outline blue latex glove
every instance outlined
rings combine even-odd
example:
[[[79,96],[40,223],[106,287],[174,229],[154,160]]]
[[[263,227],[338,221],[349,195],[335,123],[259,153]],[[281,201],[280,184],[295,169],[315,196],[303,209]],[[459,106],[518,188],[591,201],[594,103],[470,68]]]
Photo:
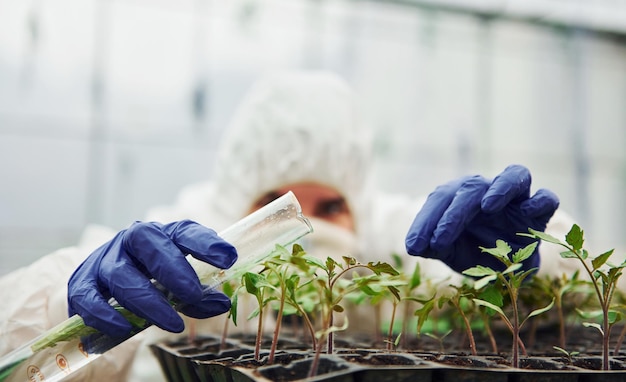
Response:
[[[505,240],[512,248],[513,252],[531,243],[533,239],[517,235],[517,233],[527,233],[529,227],[542,232],[559,205],[558,196],[546,189],[539,189],[534,196],[530,197],[531,176],[528,169],[519,165],[510,165],[492,181],[479,176],[465,177],[440,186],[430,194],[421,210],[416,216],[406,237],[406,247],[409,254],[429,258],[439,259],[459,273],[475,265],[483,265],[500,270],[504,269],[503,264],[491,255],[480,251],[479,246],[493,248],[497,239]],[[539,266],[540,257],[537,249],[534,254],[524,262],[524,270]]]
[[[120,305],[165,330],[180,333],[184,328],[183,320],[171,306],[163,293],[150,282],[153,278],[183,303],[182,313],[195,318],[205,318],[221,314],[230,309],[230,301],[226,295],[213,290],[203,290],[195,272],[185,258],[187,254],[220,268],[229,268],[237,259],[236,249],[222,239],[212,230],[189,220],[166,224],[136,222],[127,229],[120,232],[110,241],[97,249],[75,270],[68,283],[68,302],[70,315],[79,314],[86,324],[114,337],[126,335],[133,329],[129,322],[111,307],[107,301],[113,296]]]

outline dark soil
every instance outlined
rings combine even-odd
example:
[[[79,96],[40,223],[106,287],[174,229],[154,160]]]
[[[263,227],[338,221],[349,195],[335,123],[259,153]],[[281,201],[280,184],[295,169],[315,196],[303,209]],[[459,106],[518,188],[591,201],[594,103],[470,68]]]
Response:
[[[332,380],[334,375],[352,374],[349,380],[363,380],[384,381],[389,371],[403,371],[407,381],[501,381],[505,382],[534,381],[626,381],[626,358],[625,354],[611,355],[610,372],[601,372],[600,334],[591,328],[582,328],[571,333],[565,348],[568,352],[576,351],[580,354],[570,356],[553,348],[558,342],[558,329],[551,327],[543,327],[531,333],[527,331],[522,338],[527,354],[520,353],[520,367],[516,369],[510,367],[511,335],[506,331],[496,331],[499,347],[498,352],[493,352],[485,336],[476,333],[477,355],[471,355],[467,339],[463,334],[451,335],[440,342],[428,337],[412,338],[397,348],[388,351],[386,341],[373,342],[367,338],[344,338],[337,336],[334,355],[322,354],[316,380]],[[295,381],[306,378],[311,368],[313,353],[310,345],[291,338],[285,333],[276,353],[274,365],[267,365],[267,358],[271,342],[269,338],[264,339],[262,346],[263,351],[259,360],[254,359],[254,337],[242,335],[234,336],[224,346],[220,346],[220,339],[211,337],[203,338],[192,344],[182,341],[153,345],[153,349],[170,381],[214,381],[211,373],[220,372],[218,380],[227,382],[260,380],[283,381]],[[385,370],[387,374],[365,377],[364,370]],[[465,377],[453,376],[450,370],[465,370]],[[590,379],[593,374],[603,375],[602,379]],[[524,372],[530,372],[534,379],[528,377]]]

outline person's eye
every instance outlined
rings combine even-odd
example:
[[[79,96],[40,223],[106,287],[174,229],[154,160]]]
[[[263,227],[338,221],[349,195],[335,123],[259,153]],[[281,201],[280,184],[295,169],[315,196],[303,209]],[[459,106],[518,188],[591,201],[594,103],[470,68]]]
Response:
[[[324,201],[319,204],[316,209],[316,216],[329,216],[336,215],[348,212],[348,208],[346,202],[342,197],[335,199]]]

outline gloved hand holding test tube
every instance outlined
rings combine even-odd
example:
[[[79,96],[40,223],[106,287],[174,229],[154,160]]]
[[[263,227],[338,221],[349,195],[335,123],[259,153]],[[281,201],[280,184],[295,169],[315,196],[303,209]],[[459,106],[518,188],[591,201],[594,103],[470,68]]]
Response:
[[[114,307],[132,324],[133,329],[126,337],[111,337],[85,325],[81,317],[74,315],[21,347],[0,358],[0,382],[9,381],[29,381],[31,377],[53,381],[58,381],[88,364],[107,351],[150,326],[152,324],[118,305]],[[291,191],[242,219],[217,235],[235,247],[239,257],[231,268],[222,270],[189,256],[187,258],[202,284],[209,290],[218,288],[222,283],[239,278],[275,253],[277,245],[286,246],[295,242],[303,236],[313,231],[310,221],[303,216],[299,203]],[[174,308],[179,307],[173,302]]]

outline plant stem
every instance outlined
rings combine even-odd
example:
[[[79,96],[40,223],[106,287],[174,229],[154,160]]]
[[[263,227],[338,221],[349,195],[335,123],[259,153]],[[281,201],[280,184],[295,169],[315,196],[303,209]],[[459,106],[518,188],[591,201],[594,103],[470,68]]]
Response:
[[[536,340],[537,328],[538,324],[538,320],[533,320],[529,323],[530,327],[528,330],[526,338],[526,342],[531,349],[534,345],[535,347]]]
[[[282,320],[285,301],[284,297],[281,297],[280,301],[280,305],[278,311],[276,319],[276,323],[273,335],[272,342],[268,359],[268,364],[271,365],[274,361],[274,357],[278,342],[278,336],[280,331]],[[285,291],[283,289],[283,294],[280,296],[284,296]]]
[[[483,318],[484,325],[492,348],[492,352],[495,354],[498,354],[498,349],[496,340],[490,325],[490,321],[486,313],[482,311],[481,310],[481,315]]]
[[[317,371],[319,366],[319,361],[321,356],[321,352],[323,337],[323,335],[321,335],[318,341],[314,356],[309,373],[308,377],[311,378],[317,375]]]
[[[559,343],[561,348],[564,349],[566,348],[565,331],[565,319],[562,305],[562,301],[560,295],[556,293],[556,298],[555,302],[557,309],[558,318],[559,324]]]
[[[381,331],[382,327],[381,318],[381,305],[377,303],[374,307],[374,341],[375,343],[383,341],[382,340],[382,335]]]
[[[477,355],[476,345],[475,340],[471,327],[471,325],[467,317],[459,304],[457,307],[464,322],[465,327],[468,338],[470,344],[469,344],[472,354],[473,355]]]
[[[331,331],[328,333],[327,340],[327,354],[332,354],[334,350],[334,333],[335,332]],[[331,328],[334,322],[334,317],[333,312],[331,309],[329,320],[328,319],[329,324],[326,328]]]
[[[397,303],[394,302],[393,305],[391,318],[388,330],[388,340],[387,345],[386,347],[389,351],[393,349],[393,342],[394,344],[393,335],[393,329],[395,318],[397,306]]]
[[[228,330],[230,321],[230,317],[227,315],[225,320],[223,328],[222,333],[220,344],[220,351],[224,350],[226,346],[226,339],[228,334]]]
[[[521,354],[524,356],[528,356],[528,354],[524,343],[519,335],[518,334],[517,341],[518,342],[521,352]]]
[[[263,315],[263,310],[264,310],[260,304],[259,316],[258,317],[257,333],[255,345],[254,358],[256,361],[260,361],[260,351],[262,339]]]
[[[406,300],[404,304],[404,311],[402,325],[402,330],[401,347],[405,350],[408,346],[409,323],[411,316],[411,305],[410,301]]]
[[[521,339],[519,336],[519,313],[517,303],[517,289],[513,287],[513,285],[507,281],[506,277],[504,277],[501,273],[497,275],[509,293],[511,304],[513,311],[513,321],[508,323],[513,336],[512,345],[512,367],[517,368],[519,367],[519,346]]]
[[[312,346],[312,350],[316,351],[317,345],[315,338],[315,330],[313,325],[309,317],[304,310],[300,311],[308,329],[310,334],[313,345]]]
[[[590,269],[587,263],[577,251],[570,248],[566,247],[576,255],[591,279],[603,312],[602,343],[602,370],[609,370],[609,352],[608,354],[610,330],[608,317],[608,313],[610,300],[609,296],[604,296],[600,290],[592,269]],[[610,287],[608,287],[609,291],[610,295]]]
[[[603,309],[603,338],[602,351],[603,355],[602,362],[602,370],[608,371],[610,367],[609,354],[609,341],[610,337],[611,327],[609,323],[608,310],[608,306]]]
[[[331,304],[334,304],[333,293],[333,288],[336,282],[349,270],[353,268],[361,266],[359,265],[352,267],[348,266],[348,267],[340,272],[334,277],[328,280],[329,285],[329,289]],[[332,354],[333,351],[334,335],[333,331],[330,331],[327,336],[327,354]],[[328,329],[332,327],[334,321],[333,306],[330,306],[329,316],[328,320],[328,324],[324,329]]]
[[[620,333],[618,338],[613,352],[614,356],[619,355],[620,349],[624,339],[626,335],[626,326],[625,324],[620,332]]]

